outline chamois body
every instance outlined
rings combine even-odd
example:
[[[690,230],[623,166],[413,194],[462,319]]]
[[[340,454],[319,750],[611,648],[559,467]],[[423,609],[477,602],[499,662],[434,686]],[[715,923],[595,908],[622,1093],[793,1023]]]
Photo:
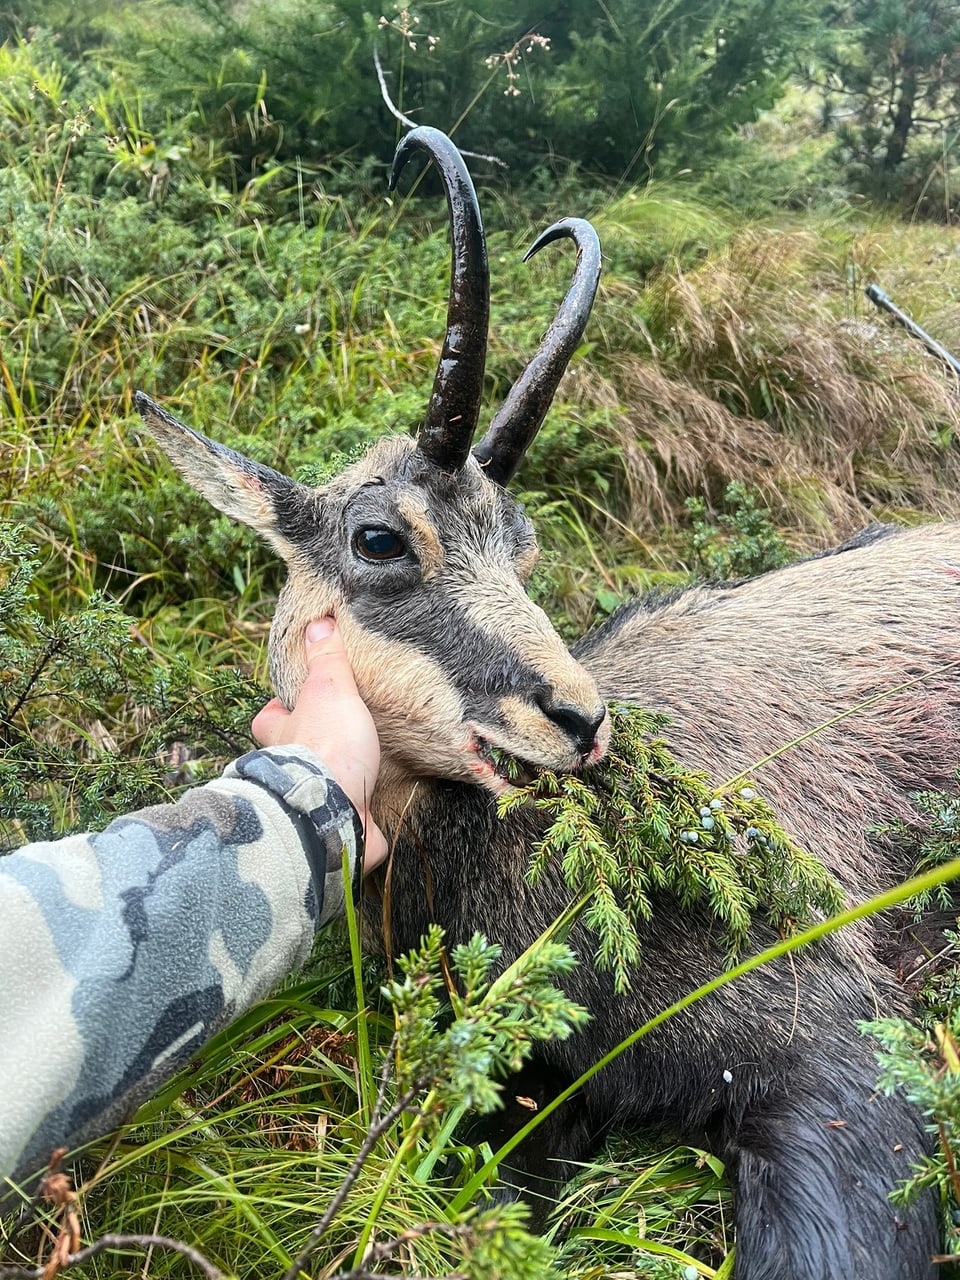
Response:
[[[573,649],[607,699],[633,701],[671,716],[666,736],[680,759],[721,779],[735,776],[780,747],[824,725],[814,736],[777,756],[753,775],[786,827],[827,862],[855,903],[909,875],[895,842],[871,836],[871,829],[896,817],[919,822],[911,797],[918,789],[954,786],[960,746],[956,627],[960,598],[960,525],[947,523],[875,538],[842,554],[810,560],[746,582],[631,603]],[[857,1022],[904,1009],[903,991],[879,953],[889,951],[888,925],[874,918],[735,981],[667,1022],[593,1079],[583,1101],[568,1104],[547,1121],[529,1160],[513,1158],[521,1181],[536,1195],[590,1154],[613,1126],[652,1124],[715,1149],[727,1161],[737,1196],[738,1278],[927,1277],[938,1234],[932,1201],[894,1211],[885,1197],[926,1149],[921,1122],[903,1098],[876,1095],[874,1046],[857,1031]],[[556,866],[531,888],[525,873],[540,827],[535,814],[496,816],[494,800],[482,790],[436,781],[419,785],[400,829],[391,883],[391,943],[397,952],[413,947],[431,918],[442,924],[451,945],[480,931],[503,942],[507,962],[522,951],[568,904],[570,895]],[[593,1014],[589,1034],[538,1048],[536,1063],[508,1093],[548,1099],[646,1020],[722,970],[723,948],[713,922],[662,899],[641,934],[644,959],[626,996],[588,963],[593,940],[580,929],[573,938],[585,960],[567,987]],[[759,924],[750,939],[758,949],[776,939]],[[878,701],[831,725],[829,721],[872,697]],[[529,1120],[529,1110],[513,1108],[517,1126]],[[433,891],[428,897],[423,865],[429,865]]]
[[[602,757],[610,735],[605,699],[632,701],[670,716],[669,738],[677,757],[723,781],[787,746],[753,773],[786,828],[829,866],[853,902],[896,883],[911,870],[895,840],[873,829],[896,818],[914,820],[913,792],[952,785],[960,755],[960,524],[946,524],[893,533],[877,528],[832,553],[745,582],[629,604],[570,653],[524,589],[538,555],[531,523],[504,490],[538,428],[587,321],[600,273],[599,241],[590,225],[574,218],[553,225],[533,246],[571,238],[578,248],[575,274],[554,323],[478,444],[472,444],[482,394],[488,294],[485,248],[472,183],[452,142],[424,127],[400,141],[393,177],[414,149],[433,157],[445,185],[454,243],[447,333],[429,406],[417,438],[387,438],[323,488],[307,488],[200,435],[141,394],[139,411],[178,469],[218,509],[258,530],[289,565],[271,636],[271,672],[279,695],[291,706],[305,675],[302,635],[311,617],[336,613],[360,689],[377,722],[384,758],[373,810],[394,838],[389,946],[406,951],[435,920],[453,945],[478,931],[503,944],[505,962],[523,950],[565,909],[571,897],[556,866],[532,889],[525,876],[540,820],[528,809],[498,821],[495,800],[510,786],[511,762],[523,770],[583,770]],[[613,1063],[515,1153],[514,1176],[536,1202],[615,1125],[654,1124],[715,1147],[726,1159],[737,1201],[737,1280],[928,1280],[939,1239],[933,1197],[894,1210],[887,1197],[927,1147],[921,1117],[902,1096],[878,1096],[873,1045],[856,1031],[858,1021],[905,1009],[890,921],[872,919],[731,983],[662,1025]],[[515,1096],[547,1098],[653,1015],[722,970],[724,950],[715,921],[662,896],[642,934],[643,957],[626,996],[589,963],[594,941],[578,927],[571,938],[584,960],[568,986],[594,1017],[588,1034],[542,1047],[517,1088],[507,1084],[502,1130],[530,1118]],[[769,928],[756,924],[749,945],[772,942]]]

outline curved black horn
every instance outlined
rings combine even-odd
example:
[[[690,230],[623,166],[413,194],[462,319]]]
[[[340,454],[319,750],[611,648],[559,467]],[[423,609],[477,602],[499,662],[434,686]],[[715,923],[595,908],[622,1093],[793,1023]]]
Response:
[[[483,383],[489,315],[489,276],[486,247],[475,190],[461,155],[449,138],[437,129],[425,126],[416,128],[402,138],[396,150],[389,184],[391,191],[412,151],[422,150],[432,158],[441,175],[448,205],[452,243],[450,291],[446,334],[426,416],[417,438],[421,453],[446,471],[459,471],[467,459],[479,415]]]
[[[592,225],[584,219],[566,218],[555,223],[541,234],[525,256],[525,262],[547,244],[561,238],[573,238],[577,247],[577,262],[572,281],[554,320],[537,351],[511,389],[487,431],[473,452],[489,477],[504,487],[514,475],[545,417],[564,371],[583,334],[597,290],[601,268],[601,252],[599,239]]]

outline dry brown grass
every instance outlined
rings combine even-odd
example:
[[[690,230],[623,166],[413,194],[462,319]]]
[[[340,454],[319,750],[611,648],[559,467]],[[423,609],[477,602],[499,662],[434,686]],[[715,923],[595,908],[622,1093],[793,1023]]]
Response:
[[[578,371],[573,395],[600,412],[607,438],[622,461],[631,524],[639,530],[674,526],[687,496],[698,495],[717,503],[731,479],[756,487],[787,536],[800,549],[828,543],[877,518],[917,519],[960,514],[960,401],[951,375],[902,331],[890,327],[862,298],[862,287],[878,267],[889,267],[890,238],[878,233],[821,240],[810,230],[745,228],[691,270],[672,265],[641,286],[621,276],[606,281],[608,358]]]

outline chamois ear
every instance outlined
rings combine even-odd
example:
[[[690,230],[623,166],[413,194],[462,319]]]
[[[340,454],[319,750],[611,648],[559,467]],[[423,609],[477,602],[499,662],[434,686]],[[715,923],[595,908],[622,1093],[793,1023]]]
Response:
[[[253,528],[288,560],[291,548],[284,532],[294,511],[309,502],[312,495],[308,489],[269,467],[253,461],[195,431],[162,408],[140,391],[135,394],[136,408],[160,446],[183,477],[219,511]]]

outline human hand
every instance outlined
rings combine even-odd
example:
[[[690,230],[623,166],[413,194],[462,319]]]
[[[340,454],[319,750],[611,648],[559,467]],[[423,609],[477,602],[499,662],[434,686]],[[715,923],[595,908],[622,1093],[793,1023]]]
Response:
[[[327,617],[309,623],[305,638],[308,674],[291,712],[275,697],[257,714],[252,725],[253,735],[262,746],[300,745],[310,748],[323,760],[360,815],[365,835],[364,871],[369,871],[385,859],[387,852],[386,840],[370,815],[369,806],[380,765],[380,744],[371,714],[359,694],[343,643],[333,618]]]

